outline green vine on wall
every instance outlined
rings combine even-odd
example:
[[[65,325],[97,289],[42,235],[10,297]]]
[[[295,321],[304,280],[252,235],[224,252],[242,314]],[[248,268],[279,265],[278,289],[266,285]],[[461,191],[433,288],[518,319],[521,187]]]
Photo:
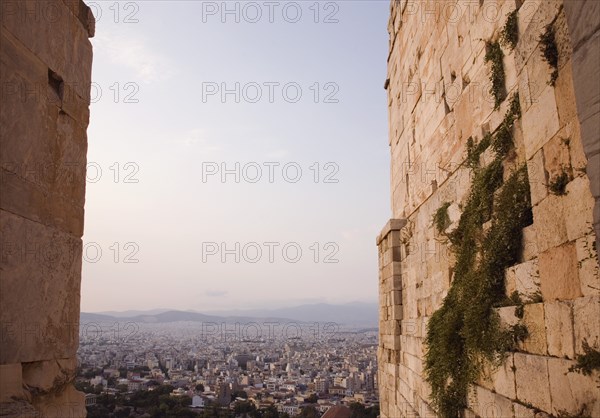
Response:
[[[558,77],[558,65],[559,55],[558,48],[556,42],[556,38],[554,26],[551,22],[550,24],[546,26],[545,31],[541,36],[540,40],[542,51],[542,56],[549,65],[553,70],[549,84],[554,86]]]
[[[445,202],[435,213],[433,217],[433,223],[435,226],[438,233],[442,233],[450,224],[450,219],[448,213],[448,207],[452,204],[449,202]]]
[[[577,361],[575,365],[569,368],[569,371],[573,372],[573,371],[581,373],[585,375],[591,375],[594,370],[600,370],[600,351],[590,346],[586,339],[584,340],[582,346],[584,353],[583,355],[577,355],[576,361]]]
[[[494,97],[495,103],[495,109],[499,108],[499,107],[506,97],[505,86],[505,74],[503,62],[504,54],[498,41],[493,42],[489,41],[486,44],[486,49],[485,62],[487,63],[491,62],[490,83],[491,81],[490,94]]]
[[[513,51],[516,47],[519,39],[518,16],[518,9],[516,9],[509,14],[500,36],[500,40],[503,45],[508,46]]]
[[[506,268],[517,263],[521,249],[522,228],[532,223],[529,183],[526,168],[522,167],[514,171],[504,183],[503,161],[512,147],[512,131],[515,121],[521,116],[516,94],[502,123],[494,133],[488,135],[478,144],[473,143],[468,147],[466,164],[473,169],[473,180],[469,196],[456,229],[448,235],[456,260],[452,284],[442,305],[429,320],[426,341],[425,370],[426,378],[431,386],[433,405],[443,417],[457,418],[467,406],[468,386],[480,376],[486,363],[500,364],[507,350],[514,349],[516,343],[527,337],[527,329],[520,324],[507,329],[501,325],[499,316],[494,308],[506,302],[504,278]],[[485,167],[479,166],[479,157],[490,146],[495,152],[495,159]],[[482,225],[489,221],[491,225],[486,233]]]
[[[551,193],[555,195],[566,195],[567,193],[566,188],[567,184],[571,181],[569,174],[563,169],[560,174],[554,177],[548,184],[548,188]]]

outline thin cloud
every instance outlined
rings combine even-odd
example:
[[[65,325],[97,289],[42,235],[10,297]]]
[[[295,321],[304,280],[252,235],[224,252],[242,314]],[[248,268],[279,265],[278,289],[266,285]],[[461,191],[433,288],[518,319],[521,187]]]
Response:
[[[143,39],[137,39],[124,36],[116,36],[107,33],[98,35],[94,39],[94,44],[95,54],[105,56],[109,58],[113,64],[122,65],[132,70],[139,81],[145,83],[151,83],[164,80],[173,76],[174,72],[173,67],[167,58],[159,53],[150,49],[149,42]]]

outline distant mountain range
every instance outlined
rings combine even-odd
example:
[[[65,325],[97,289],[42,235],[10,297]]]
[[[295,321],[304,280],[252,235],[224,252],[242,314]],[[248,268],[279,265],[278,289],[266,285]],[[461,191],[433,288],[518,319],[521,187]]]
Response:
[[[310,304],[286,308],[272,309],[232,310],[215,311],[206,313],[165,309],[156,309],[145,311],[126,311],[120,312],[112,311],[96,313],[89,313],[81,312],[81,323],[92,322],[129,321],[141,323],[166,323],[183,321],[204,322],[246,323],[251,322],[283,322],[287,321],[310,322],[334,322],[338,324],[371,327],[378,325],[378,305],[374,303],[363,303],[355,302],[341,305],[335,305],[322,303],[318,304]]]

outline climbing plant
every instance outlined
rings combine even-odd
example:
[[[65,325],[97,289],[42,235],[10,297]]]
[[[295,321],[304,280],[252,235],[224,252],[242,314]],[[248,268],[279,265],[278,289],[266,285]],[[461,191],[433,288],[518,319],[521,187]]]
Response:
[[[489,40],[486,44],[486,48],[485,63],[491,63],[490,82],[491,82],[490,93],[494,98],[495,102],[495,108],[496,110],[506,98],[505,87],[505,74],[503,62],[504,54],[498,41],[491,42]]]
[[[540,40],[542,52],[542,56],[549,65],[553,70],[549,84],[554,86],[558,77],[558,61],[559,57],[558,48],[556,42],[556,36],[554,27],[552,22],[545,27],[545,32],[541,35]]]
[[[509,47],[512,50],[514,50],[517,44],[519,39],[518,16],[518,9],[516,9],[509,14],[505,25],[502,30],[500,39],[502,44]]]
[[[508,328],[502,326],[499,317],[494,308],[506,303],[504,280],[505,269],[517,263],[521,247],[522,229],[532,223],[529,183],[525,166],[515,170],[504,183],[503,161],[513,146],[512,133],[515,121],[520,117],[519,98],[515,94],[503,121],[499,127],[476,145],[471,138],[467,151],[466,165],[473,170],[472,185],[462,214],[455,230],[447,235],[456,257],[453,281],[441,307],[434,313],[429,321],[426,340],[425,373],[432,390],[433,405],[443,417],[456,418],[467,405],[468,385],[479,377],[486,363],[500,364],[506,352],[527,336],[527,331],[521,324]],[[484,168],[480,166],[479,155],[490,147],[494,152],[494,160]],[[485,231],[483,225],[488,222],[490,226]],[[445,203],[440,209],[445,212],[447,208]]]

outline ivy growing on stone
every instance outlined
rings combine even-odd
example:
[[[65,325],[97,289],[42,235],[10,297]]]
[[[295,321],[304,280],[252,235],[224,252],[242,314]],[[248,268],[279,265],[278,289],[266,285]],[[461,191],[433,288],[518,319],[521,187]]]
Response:
[[[485,63],[491,63],[490,83],[491,81],[490,94],[494,97],[495,103],[495,109],[497,109],[506,97],[505,86],[505,74],[503,62],[504,54],[498,41],[493,42],[489,41],[486,44],[486,48]]]
[[[542,51],[542,56],[549,65],[553,70],[549,84],[554,86],[558,77],[558,63],[559,57],[558,48],[556,42],[555,30],[552,23],[545,27],[545,32],[541,35],[540,40]]]
[[[562,172],[552,179],[548,185],[548,188],[551,193],[555,195],[567,195],[566,187],[570,180],[570,176],[567,172],[563,170]]]
[[[573,372],[573,371],[581,373],[585,375],[591,375],[594,370],[600,370],[600,351],[590,346],[586,339],[584,340],[582,346],[585,354],[581,355],[577,355],[576,359],[577,363],[573,366],[568,369]]]
[[[527,336],[527,329],[520,324],[508,328],[502,327],[499,316],[494,308],[506,302],[504,279],[505,269],[517,263],[521,249],[522,229],[532,223],[529,183],[525,166],[518,169],[503,183],[503,161],[512,145],[512,129],[521,112],[516,105],[519,96],[515,96],[501,126],[475,146],[472,140],[466,163],[473,169],[473,181],[465,207],[456,229],[448,235],[456,260],[452,284],[442,305],[429,319],[426,341],[425,370],[426,378],[431,386],[433,404],[443,418],[458,418],[465,407],[469,385],[480,376],[486,363],[499,365],[507,351],[512,349]],[[488,166],[482,167],[475,163],[475,155],[484,151],[492,145],[496,156]],[[486,234],[482,225],[487,222],[492,223]]]
[[[508,17],[504,27],[503,28],[501,33],[500,40],[503,45],[508,46],[512,50],[514,50],[517,44],[519,39],[518,16],[518,10],[516,9],[508,15]]]
[[[433,222],[435,226],[438,233],[442,233],[450,224],[450,219],[448,213],[448,207],[452,204],[449,202],[445,202],[435,213],[433,217]]]

